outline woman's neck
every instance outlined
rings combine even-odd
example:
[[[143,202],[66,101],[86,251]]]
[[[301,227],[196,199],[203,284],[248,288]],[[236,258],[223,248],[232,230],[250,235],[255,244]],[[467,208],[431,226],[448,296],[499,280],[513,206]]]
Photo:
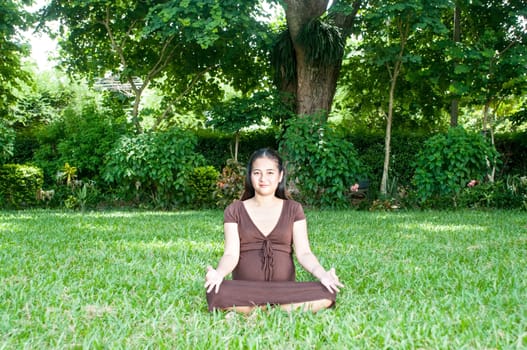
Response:
[[[276,205],[279,202],[283,200],[279,198],[274,195],[266,196],[261,196],[257,194],[251,199],[256,206],[265,207]]]

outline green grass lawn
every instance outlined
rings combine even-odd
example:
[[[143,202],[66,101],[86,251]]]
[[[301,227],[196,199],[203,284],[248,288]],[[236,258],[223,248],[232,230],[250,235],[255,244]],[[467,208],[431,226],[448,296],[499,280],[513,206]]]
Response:
[[[316,314],[297,312],[288,314],[278,310],[258,311],[249,316],[236,315],[226,318],[224,313],[208,313],[203,287],[205,266],[217,263],[223,248],[222,211],[182,212],[123,212],[71,213],[40,211],[0,212],[0,349],[65,349],[84,348],[133,349],[384,349],[527,349],[527,214],[517,212],[403,212],[307,211],[312,248],[325,267],[334,266],[346,286],[338,296],[336,308]],[[299,268],[298,279],[308,281],[311,277]]]

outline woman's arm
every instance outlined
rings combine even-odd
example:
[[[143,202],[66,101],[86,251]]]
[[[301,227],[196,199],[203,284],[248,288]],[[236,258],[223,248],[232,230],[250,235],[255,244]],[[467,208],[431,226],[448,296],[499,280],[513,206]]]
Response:
[[[306,270],[312,274],[317,278],[321,278],[321,274],[324,270],[316,257],[312,252],[310,248],[310,244],[308,238],[307,229],[307,225],[306,220],[302,220],[294,222],[293,231],[293,242],[296,256],[298,261]]]
[[[305,219],[294,223],[293,230],[293,242],[296,255],[298,262],[309,272],[315,277],[331,292],[339,292],[339,287],[343,287],[343,285],[339,280],[335,273],[334,267],[327,271],[323,268],[316,257],[311,250],[307,232],[307,223]]]
[[[205,287],[208,293],[214,289],[217,294],[224,277],[232,272],[238,263],[240,250],[240,242],[238,232],[238,227],[237,223],[224,223],[224,230],[225,239],[224,244],[224,253],[218,264],[217,268],[213,270],[212,266],[208,266],[207,270]]]

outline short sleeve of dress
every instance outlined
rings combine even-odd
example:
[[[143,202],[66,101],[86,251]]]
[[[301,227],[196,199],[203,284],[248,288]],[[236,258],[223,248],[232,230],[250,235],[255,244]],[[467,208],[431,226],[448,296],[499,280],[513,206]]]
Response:
[[[240,201],[236,201],[227,206],[227,207],[224,211],[224,223],[238,223],[239,221],[239,206],[241,203]]]
[[[293,210],[292,210],[294,221],[294,222],[304,220],[306,219],[305,214],[303,208],[301,204],[295,201],[291,201],[292,207]]]

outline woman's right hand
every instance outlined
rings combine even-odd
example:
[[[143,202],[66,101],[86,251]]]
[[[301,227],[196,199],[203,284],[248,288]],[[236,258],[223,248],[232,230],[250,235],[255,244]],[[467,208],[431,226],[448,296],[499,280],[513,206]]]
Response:
[[[336,293],[340,292],[339,287],[344,287],[344,286],[340,281],[336,273],[334,267],[329,270],[324,272],[320,278],[320,282],[332,293]]]
[[[220,286],[223,281],[223,276],[219,273],[211,266],[207,266],[207,268],[205,287],[207,289],[207,293],[209,293],[214,289],[216,294],[217,293],[218,293]]]

